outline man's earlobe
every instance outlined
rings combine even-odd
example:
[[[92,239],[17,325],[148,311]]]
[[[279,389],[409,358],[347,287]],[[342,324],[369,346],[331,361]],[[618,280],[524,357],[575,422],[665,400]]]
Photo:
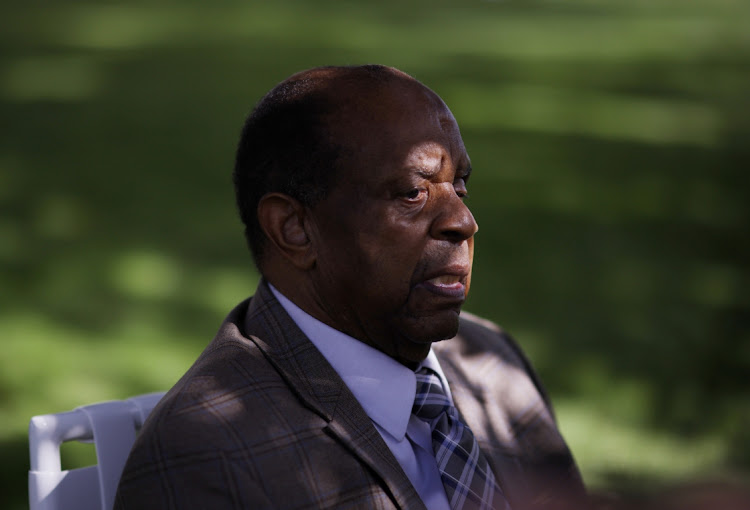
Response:
[[[307,210],[299,201],[285,194],[275,192],[266,194],[260,199],[257,212],[260,225],[270,242],[276,249],[283,256],[297,268],[303,270],[309,269],[314,265],[315,257],[313,248],[306,230],[306,218]]]

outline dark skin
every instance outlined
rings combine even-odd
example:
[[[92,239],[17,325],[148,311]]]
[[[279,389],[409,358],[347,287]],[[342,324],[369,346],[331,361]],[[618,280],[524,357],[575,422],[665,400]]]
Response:
[[[469,289],[476,222],[463,200],[471,167],[456,121],[442,100],[426,87],[396,69],[387,84],[375,84],[345,76],[316,76],[321,86],[344,106],[328,119],[334,139],[348,147],[336,184],[325,199],[310,209],[285,194],[269,193],[258,206],[259,221],[270,241],[262,267],[265,277],[298,306],[317,319],[384,352],[406,366],[413,367],[427,356],[432,342],[454,337],[458,328],[458,316]]]

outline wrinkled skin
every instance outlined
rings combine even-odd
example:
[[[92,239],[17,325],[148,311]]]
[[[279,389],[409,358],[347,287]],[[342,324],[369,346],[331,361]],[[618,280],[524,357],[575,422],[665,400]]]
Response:
[[[330,121],[335,140],[345,140],[346,149],[337,183],[327,197],[308,212],[308,234],[315,251],[315,262],[292,300],[316,318],[380,350],[406,365],[412,366],[426,357],[432,342],[453,337],[457,333],[459,312],[469,289],[476,222],[463,200],[471,167],[457,124],[448,108],[438,96],[415,80],[394,70],[394,79],[385,87],[353,87],[349,83],[334,92],[350,108],[341,108]]]

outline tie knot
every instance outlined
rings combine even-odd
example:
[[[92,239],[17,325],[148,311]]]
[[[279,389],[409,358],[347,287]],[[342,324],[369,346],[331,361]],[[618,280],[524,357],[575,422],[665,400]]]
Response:
[[[436,373],[430,369],[424,367],[415,373],[417,383],[415,401],[411,412],[418,417],[430,421],[449,409],[451,405],[440,380]]]

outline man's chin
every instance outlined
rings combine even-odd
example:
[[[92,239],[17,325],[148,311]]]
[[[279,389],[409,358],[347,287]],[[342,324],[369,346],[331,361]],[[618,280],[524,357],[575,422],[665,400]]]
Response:
[[[397,352],[392,357],[401,363],[413,369],[426,358],[429,353],[432,343],[452,338],[456,335],[458,328],[458,312],[451,314],[442,314],[438,317],[420,318],[410,323],[407,327],[401,330],[402,339],[397,342],[395,347]]]
[[[430,344],[435,342],[452,338],[457,334],[459,325],[459,317],[460,309],[456,308],[441,311],[437,313],[426,316],[416,317],[410,325],[409,337],[413,342],[421,344]]]

